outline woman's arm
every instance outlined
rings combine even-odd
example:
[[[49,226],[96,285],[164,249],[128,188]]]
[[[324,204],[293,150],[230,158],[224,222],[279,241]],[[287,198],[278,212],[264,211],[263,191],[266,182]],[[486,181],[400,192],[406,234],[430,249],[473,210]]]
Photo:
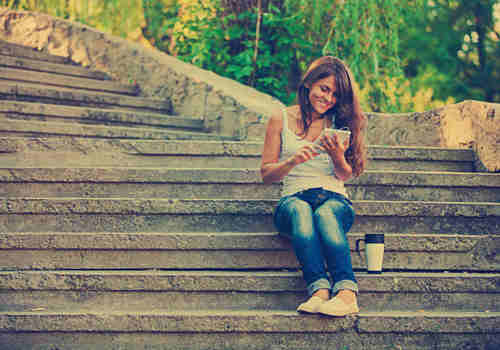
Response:
[[[267,128],[264,143],[261,162],[261,176],[264,183],[268,184],[281,181],[295,166],[304,162],[318,155],[313,146],[309,145],[303,147],[295,154],[287,159],[279,162],[279,158],[281,147],[281,134],[283,126],[282,116],[278,113],[270,118]]]

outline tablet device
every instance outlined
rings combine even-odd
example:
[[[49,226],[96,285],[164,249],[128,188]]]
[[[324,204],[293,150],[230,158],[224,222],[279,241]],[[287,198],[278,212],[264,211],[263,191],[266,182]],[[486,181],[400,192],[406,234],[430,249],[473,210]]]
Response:
[[[320,136],[318,137],[314,143],[314,144],[321,145],[321,141],[320,141],[323,135],[326,134],[332,137],[335,133],[338,137],[338,141],[343,145],[346,140],[350,140],[350,134],[351,134],[350,130],[344,129],[343,129],[324,128]],[[324,151],[320,150],[318,151],[321,153]]]

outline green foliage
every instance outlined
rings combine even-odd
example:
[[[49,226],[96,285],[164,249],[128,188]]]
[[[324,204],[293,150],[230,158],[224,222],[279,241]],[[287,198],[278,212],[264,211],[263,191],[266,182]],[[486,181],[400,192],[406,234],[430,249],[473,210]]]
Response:
[[[264,12],[262,20],[255,81],[255,86],[258,90],[273,95],[289,105],[294,101],[297,81],[310,62],[324,53],[341,57],[350,67],[359,85],[364,109],[373,111],[396,112],[420,110],[437,105],[432,101],[433,91],[423,87],[414,88],[405,78],[400,51],[400,32],[415,20],[417,11],[425,0],[411,0],[405,6],[396,4],[391,0],[368,0],[361,2],[354,0],[335,1],[331,0],[285,0],[279,8],[271,2]],[[206,69],[247,84],[253,72],[253,57],[255,48],[257,9],[237,13],[227,14],[221,7],[221,0],[204,0],[190,1],[187,7],[185,1],[177,0],[184,3],[181,14],[174,14],[179,20],[169,28],[170,40],[175,41],[175,50],[169,51],[181,59]]]
[[[193,1],[191,5],[183,8],[185,18],[181,26],[173,26],[171,30],[172,37],[175,41],[175,54],[181,59],[211,71],[246,84],[253,72],[253,59],[255,46],[257,15],[256,9],[236,14],[224,14],[217,1],[212,1],[213,7],[206,6],[200,1]],[[302,54],[307,53],[309,57],[313,46],[304,38],[306,19],[304,13],[299,12],[293,15],[288,16],[275,6],[270,4],[267,10],[263,13],[261,27],[258,56],[256,63],[255,86],[258,90],[273,95],[287,103],[292,102],[295,96],[295,92],[289,92],[288,86],[289,64],[295,60],[296,49],[300,49]]]
[[[363,91],[365,109],[388,112],[397,112],[414,109],[415,105],[411,100],[401,98],[407,91],[406,79],[401,65],[399,34],[403,25],[407,25],[411,20],[411,13],[408,9],[415,9],[422,1],[407,2],[404,7],[398,2],[388,0],[367,0],[363,2],[351,0],[337,6],[336,14],[331,23],[331,30],[326,44],[322,53],[338,56],[347,62]]]
[[[171,38],[170,31],[178,20],[176,16],[179,10],[179,5],[177,1],[173,0],[165,0],[161,1],[155,0],[143,0],[142,2],[146,24],[143,30],[145,36],[151,43],[153,45],[160,50],[165,52],[169,52],[171,43]]]
[[[88,0],[84,1],[76,0],[0,0],[0,6],[4,6],[15,9],[41,12],[61,18],[86,24],[108,33],[123,37],[127,37],[141,26],[143,19],[142,4],[142,0]]]
[[[452,96],[459,100],[470,99],[483,100],[493,102],[500,102],[500,38],[500,30],[498,20],[500,13],[500,0],[477,0],[469,1],[447,0],[426,1],[422,11],[418,13],[416,25],[412,26],[402,33],[404,39],[402,45],[406,58],[406,75],[413,79],[416,86],[426,86],[432,88],[436,93],[436,98],[445,99]],[[495,8],[497,12],[496,18],[494,14]]]
[[[264,0],[255,67],[253,61],[256,50],[256,26],[258,18],[255,0],[240,3],[235,0],[0,0],[0,6],[43,12],[70,20],[82,22],[106,32],[146,43],[190,63],[245,84],[251,84],[259,90],[272,95],[289,104],[294,101],[298,80],[310,62],[322,54],[333,54],[344,60],[350,67],[357,82],[364,110],[391,112],[420,111],[458,100],[475,99],[500,102],[500,35],[497,18],[493,14],[495,8],[500,12],[500,0],[409,0],[404,2],[391,0]]]

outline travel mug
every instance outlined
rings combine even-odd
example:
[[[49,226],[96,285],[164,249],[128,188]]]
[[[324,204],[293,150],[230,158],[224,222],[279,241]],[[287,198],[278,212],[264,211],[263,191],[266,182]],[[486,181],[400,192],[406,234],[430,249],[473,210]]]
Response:
[[[360,241],[365,241],[365,255],[367,268],[367,272],[370,273],[378,274],[382,273],[382,267],[384,251],[384,234],[365,234],[365,239],[358,239],[356,242],[356,250],[360,255],[359,246]]]

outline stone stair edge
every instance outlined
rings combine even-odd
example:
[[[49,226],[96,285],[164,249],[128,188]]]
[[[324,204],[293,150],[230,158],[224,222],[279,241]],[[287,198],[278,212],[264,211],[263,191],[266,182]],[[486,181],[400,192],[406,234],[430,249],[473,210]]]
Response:
[[[34,48],[13,43],[0,39],[0,53],[10,56],[15,57],[22,57],[40,61],[45,61],[55,63],[77,65],[77,64],[71,61],[66,57],[54,55]]]
[[[37,102],[48,103],[53,104],[54,101],[70,101],[81,106],[84,101],[86,105],[100,104],[98,105],[118,105],[123,107],[139,109],[140,108],[155,110],[170,111],[171,107],[168,101],[137,96],[106,92],[90,91],[60,87],[44,86],[42,90],[40,85],[29,83],[17,83],[4,80],[0,80],[0,94],[7,96],[15,96],[17,101],[26,101],[26,97],[31,98],[38,98]]]
[[[199,156],[208,155],[239,156],[260,157],[263,143],[259,142],[221,140],[171,140],[167,142],[160,140],[131,140],[127,139],[101,140],[91,140],[87,138],[80,138],[76,137],[69,140],[63,137],[54,138],[40,137],[27,138],[23,137],[3,136],[0,140],[0,150],[14,152],[19,149],[36,146],[36,144],[50,145],[51,149],[56,150],[60,147],[62,151],[72,146],[80,150],[86,148],[97,150],[101,147],[111,146],[115,148],[120,148],[125,152],[131,154],[146,155],[150,154],[157,155],[179,155],[195,155]],[[426,159],[447,160],[474,161],[473,151],[469,149],[454,149],[431,147],[387,146],[367,145],[368,156],[381,158],[390,156],[397,159],[401,158],[401,152],[410,152],[411,159]],[[377,152],[390,153],[378,155]],[[47,149],[47,146],[40,149]]]
[[[77,65],[65,63],[57,63],[37,60],[33,58],[21,57],[17,57],[3,54],[0,48],[0,54],[1,60],[0,65],[2,66],[27,70],[66,75],[83,77],[87,77],[91,79],[104,80],[111,80],[107,74],[97,71],[92,71],[87,68],[80,65]]]
[[[224,271],[207,269],[202,271],[196,270],[157,270],[135,271],[109,270],[48,270],[0,271],[0,291],[4,293],[8,291],[15,292],[26,290],[32,291],[59,290],[152,292],[157,291],[177,291],[188,292],[193,291],[260,292],[305,291],[305,286],[300,271]],[[361,293],[375,292],[414,293],[459,293],[468,292],[498,294],[497,286],[500,281],[500,273],[496,272],[386,272],[376,275],[360,271],[355,273],[361,289]]]
[[[117,108],[109,109],[95,107],[64,105],[12,100],[0,100],[0,113],[13,113],[22,115],[27,114],[29,115],[34,114],[38,116],[43,115],[54,117],[59,117],[66,112],[76,119],[81,116],[78,114],[94,114],[99,113],[105,116],[108,115],[120,115],[122,114],[134,116],[157,118],[159,119],[172,117],[190,120],[204,120],[199,117],[180,116],[148,111],[135,111]]]
[[[4,66],[0,64],[0,82],[7,81],[23,84],[28,83],[43,86],[62,88],[66,88],[86,90],[90,91],[105,92],[135,96],[139,91],[136,86],[122,84],[111,80],[97,80],[91,77],[60,74],[52,72],[46,72],[34,70],[29,70]]]
[[[36,127],[40,128],[40,122],[47,123],[53,123],[58,127],[66,126],[70,128],[73,127],[68,123],[73,123],[78,126],[84,125],[91,126],[95,126],[141,128],[150,128],[160,130],[159,128],[168,128],[181,130],[185,129],[204,130],[204,123],[203,119],[177,116],[165,114],[141,112],[134,113],[129,110],[105,109],[99,109],[95,108],[83,109],[86,107],[73,107],[82,109],[81,115],[61,114],[55,114],[51,115],[45,114],[23,114],[0,111],[0,120],[20,122],[24,125],[29,126],[24,128],[29,132],[37,132]],[[36,129],[30,129],[31,126]]]
[[[263,184],[259,168],[183,168],[116,166],[97,166],[91,167],[87,166],[75,167],[54,166],[48,167],[0,167],[0,182],[20,182],[69,183],[73,182],[96,183],[169,183],[212,184]],[[367,170],[359,177],[348,181],[345,185],[414,186],[457,187],[484,187],[495,188],[500,187],[500,174],[492,173],[445,171],[429,171],[423,170],[413,171],[391,170]]]
[[[194,137],[202,137],[212,139],[217,139],[222,136],[207,133],[202,131],[188,131],[181,128],[173,127],[156,127],[152,125],[125,126],[121,125],[98,125],[82,123],[54,122],[17,120],[9,119],[3,119],[0,129],[4,133],[8,132],[17,133],[26,133],[30,135],[37,134],[41,135],[68,136],[68,137],[79,136],[102,138],[117,138],[121,139],[125,138],[134,139],[158,139],[165,140],[175,137],[182,137],[190,139]]]
[[[111,198],[58,198],[9,197],[0,199],[0,214],[130,214],[144,215],[149,214],[202,214],[271,215],[277,202],[276,199],[245,200],[241,199],[179,199]],[[446,216],[475,217],[500,216],[500,203],[490,202],[445,202],[411,201],[356,200],[352,202],[358,216],[382,216],[393,215],[406,217],[411,216],[441,217]]]
[[[302,274],[299,269],[289,270],[221,270],[201,269],[201,270],[157,268],[158,269],[138,269],[124,270],[94,269],[90,270],[86,269],[57,269],[35,270],[9,271],[0,271],[0,276],[39,276],[43,275],[66,276],[82,276],[95,277],[93,276],[116,277],[129,276],[138,278],[143,276],[156,277],[167,277],[171,276],[178,277],[201,277],[218,278],[233,277],[278,278],[284,277],[289,278],[301,277]],[[379,274],[374,274],[363,271],[356,271],[356,275],[366,279],[421,278],[433,278],[454,279],[458,277],[467,279],[500,278],[500,272],[490,271],[459,272],[455,271],[438,272],[426,271],[385,271]],[[495,289],[496,292],[500,293],[499,289]]]
[[[103,250],[253,250],[270,250],[274,251],[291,249],[289,241],[276,232],[267,233],[211,232],[191,233],[118,233],[100,232],[96,233],[38,232],[3,232],[0,236],[0,250],[26,249],[63,250],[69,249],[86,250],[92,249]],[[500,234],[453,234],[417,233],[413,234],[403,233],[385,233],[385,251],[412,252],[470,252],[485,246],[492,246],[500,244]],[[355,251],[356,241],[364,236],[365,232],[348,232],[347,238],[352,251]]]
[[[304,316],[292,311],[220,311],[151,312],[85,311],[74,310],[66,312],[0,312],[0,328],[4,331],[68,332],[72,331],[101,332],[105,331],[124,332],[191,332],[203,333],[208,332],[254,332],[265,333],[270,332],[299,333],[322,332],[336,332],[354,329],[361,333],[423,332],[428,333],[498,333],[498,322],[500,322],[500,312],[451,312],[413,311],[361,312],[357,315],[343,318],[334,318],[319,316]]]

